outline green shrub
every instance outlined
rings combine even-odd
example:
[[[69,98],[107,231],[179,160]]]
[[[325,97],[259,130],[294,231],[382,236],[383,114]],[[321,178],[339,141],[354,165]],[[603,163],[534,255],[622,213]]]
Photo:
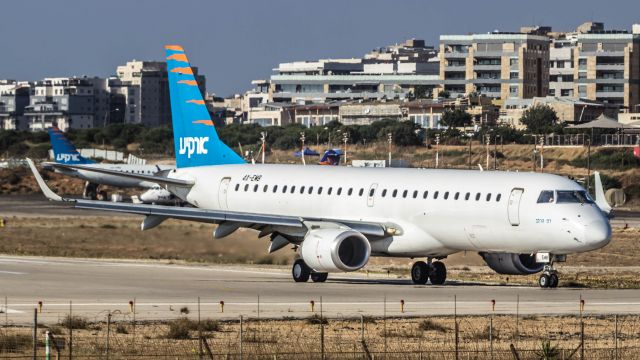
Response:
[[[445,333],[447,332],[447,328],[440,324],[428,319],[426,319],[419,323],[419,329],[423,331],[433,331]]]
[[[88,325],[88,321],[85,317],[77,316],[71,316],[67,315],[61,322],[61,325],[65,327],[65,328],[78,329],[86,329]]]

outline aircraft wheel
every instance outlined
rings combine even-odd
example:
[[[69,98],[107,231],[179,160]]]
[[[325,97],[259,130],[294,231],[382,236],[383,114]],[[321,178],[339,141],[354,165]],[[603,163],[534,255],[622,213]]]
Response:
[[[540,275],[538,283],[541,288],[548,288],[550,284],[550,277],[548,274],[544,274],[544,273]]]
[[[97,199],[103,201],[108,201],[108,195],[107,191],[103,190],[98,193]]]
[[[328,273],[314,272],[313,271],[310,275],[311,280],[314,282],[324,282],[326,281],[328,277]]]
[[[432,263],[432,268],[429,277],[431,284],[436,285],[441,285],[445,283],[447,274],[445,264],[439,261],[436,261]]]
[[[557,288],[559,283],[559,279],[557,274],[553,273],[549,275],[549,287],[552,288]]]
[[[307,282],[309,279],[311,272],[311,270],[302,259],[299,259],[294,262],[292,269],[292,275],[295,282]]]
[[[429,278],[429,266],[423,261],[418,261],[413,264],[411,271],[411,276],[413,284],[426,284]]]

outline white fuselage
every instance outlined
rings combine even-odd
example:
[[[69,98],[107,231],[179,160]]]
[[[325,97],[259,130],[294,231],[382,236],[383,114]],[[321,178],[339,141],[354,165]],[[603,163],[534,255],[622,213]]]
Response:
[[[609,242],[611,231],[608,221],[594,203],[538,203],[540,192],[546,190],[585,190],[575,182],[559,176],[547,174],[491,171],[329,167],[289,165],[219,165],[177,169],[171,172],[168,177],[194,180],[195,184],[188,193],[180,195],[186,201],[200,208],[275,215],[284,215],[310,219],[378,223],[397,230],[396,234],[371,240],[372,255],[418,257],[430,256],[438,257],[461,251],[525,253],[545,252],[563,254],[587,251],[602,247]]]
[[[85,170],[69,170],[56,168],[56,172],[66,175],[76,177],[92,183],[117,187],[136,187],[151,188],[158,185],[152,182],[126,177],[106,174]],[[161,165],[140,165],[118,164],[88,164],[83,166],[94,168],[99,168],[127,173],[147,175],[153,175],[159,171],[173,169],[173,166]]]

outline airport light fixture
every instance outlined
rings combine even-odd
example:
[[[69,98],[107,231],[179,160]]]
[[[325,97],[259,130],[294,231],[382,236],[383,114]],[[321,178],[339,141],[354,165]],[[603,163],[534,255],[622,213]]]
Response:
[[[303,165],[306,165],[304,153],[305,149],[305,132],[300,132],[301,150],[301,157]]]
[[[349,136],[348,132],[345,131],[343,134],[344,150],[344,161],[345,167],[347,164],[347,144],[349,140]]]
[[[439,133],[435,135],[436,149],[436,153],[435,164],[435,168],[438,168],[439,166],[439,149],[440,139],[440,135]]]
[[[388,147],[388,155],[389,167],[391,167],[391,159],[392,155],[391,153],[391,149],[393,141],[393,135],[392,133],[388,133],[387,135]]]

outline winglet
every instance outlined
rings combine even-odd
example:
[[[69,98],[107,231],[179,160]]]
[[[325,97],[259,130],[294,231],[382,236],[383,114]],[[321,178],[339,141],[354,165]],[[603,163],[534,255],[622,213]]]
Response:
[[[43,193],[49,200],[54,201],[65,201],[65,199],[61,197],[52,191],[47,185],[44,180],[39,173],[35,165],[31,159],[27,158],[27,162],[40,188]]]
[[[594,172],[595,183],[594,187],[595,195],[595,202],[598,207],[607,215],[611,213],[612,208],[606,200],[604,191],[599,171]]]

